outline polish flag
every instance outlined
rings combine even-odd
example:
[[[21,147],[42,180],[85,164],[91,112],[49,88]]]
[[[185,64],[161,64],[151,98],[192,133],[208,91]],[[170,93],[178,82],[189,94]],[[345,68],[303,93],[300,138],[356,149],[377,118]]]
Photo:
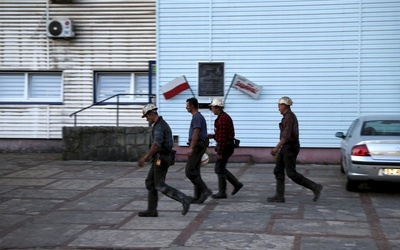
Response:
[[[188,89],[190,89],[190,87],[184,75],[179,77],[178,77],[166,84],[162,86],[161,87],[161,91],[167,100],[172,98],[184,91]]]

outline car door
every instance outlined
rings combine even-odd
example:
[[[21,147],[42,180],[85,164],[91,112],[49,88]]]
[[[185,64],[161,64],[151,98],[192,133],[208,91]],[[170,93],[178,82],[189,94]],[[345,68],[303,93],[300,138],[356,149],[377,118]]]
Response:
[[[343,158],[343,166],[346,173],[351,160],[351,150],[353,146],[352,138],[354,134],[355,129],[358,125],[360,123],[360,119],[357,119],[353,121],[348,130],[346,133],[346,134],[341,143],[341,154]]]

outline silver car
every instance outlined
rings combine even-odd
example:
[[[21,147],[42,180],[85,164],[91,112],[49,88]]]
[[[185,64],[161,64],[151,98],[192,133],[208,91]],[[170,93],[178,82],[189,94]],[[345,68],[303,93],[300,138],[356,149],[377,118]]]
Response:
[[[377,115],[361,116],[354,120],[350,126],[346,134],[342,132],[337,132],[335,136],[342,139],[341,144],[341,171],[347,175],[347,180],[346,189],[349,191],[357,191],[361,181],[383,181],[400,182],[400,115],[395,115]]]

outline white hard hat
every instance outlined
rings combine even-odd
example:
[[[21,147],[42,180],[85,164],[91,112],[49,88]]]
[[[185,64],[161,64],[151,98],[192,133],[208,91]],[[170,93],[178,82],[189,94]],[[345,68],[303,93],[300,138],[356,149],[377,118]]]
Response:
[[[143,112],[142,118],[144,118],[149,111],[156,111],[158,109],[154,104],[150,103],[146,105],[143,107],[142,114]]]
[[[207,166],[207,165],[209,162],[209,155],[206,153],[204,153],[201,158],[201,167],[203,167]]]
[[[292,102],[291,98],[287,97],[288,96],[284,96],[280,98],[278,102],[278,104],[284,104],[290,106],[294,103]]]
[[[214,98],[210,104],[209,105],[209,106],[213,106],[224,107],[224,104],[222,100],[218,98]]]

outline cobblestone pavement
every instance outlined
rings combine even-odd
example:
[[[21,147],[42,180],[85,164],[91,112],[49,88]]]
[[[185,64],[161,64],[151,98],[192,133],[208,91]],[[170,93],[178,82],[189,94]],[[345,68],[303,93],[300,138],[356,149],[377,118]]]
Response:
[[[227,166],[245,185],[236,195],[221,200],[209,199],[202,205],[192,205],[187,216],[181,215],[182,204],[160,195],[158,218],[138,218],[138,212],[147,208],[147,192],[143,183],[149,167],[138,168],[135,163],[119,162],[63,161],[60,154],[0,154],[0,249],[163,249],[191,250],[208,249],[218,250],[227,249],[362,249],[373,250],[400,249],[400,186],[387,184],[366,188],[361,192],[351,193],[344,190],[345,178],[337,165],[298,165],[299,172],[324,186],[320,201],[312,202],[312,192],[295,184],[291,180],[286,180],[286,203],[266,203],[266,197],[275,193],[275,180],[272,174],[273,164],[258,164],[234,163]],[[180,162],[170,168],[166,182],[189,195],[193,195],[193,187],[184,174],[184,163]],[[213,171],[213,164],[202,169],[203,178],[212,190],[217,191],[217,177]],[[229,194],[233,188],[228,184]]]

